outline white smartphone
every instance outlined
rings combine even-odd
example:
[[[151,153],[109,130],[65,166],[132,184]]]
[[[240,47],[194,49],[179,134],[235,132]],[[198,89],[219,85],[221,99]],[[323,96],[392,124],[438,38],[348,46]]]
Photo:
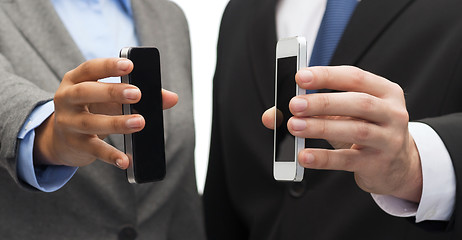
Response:
[[[295,81],[295,75],[299,69],[307,67],[306,44],[305,38],[301,37],[292,37],[279,40],[276,47],[276,63],[275,86],[275,106],[276,110],[274,119],[275,123],[274,138],[274,147],[273,168],[274,178],[279,181],[293,181],[298,182],[303,180],[304,168],[298,163],[298,154],[300,150],[304,149],[306,139],[292,136],[287,128],[287,122],[292,116],[289,109],[289,101],[296,95],[306,94],[306,90],[299,88]]]
[[[146,123],[144,129],[139,132],[124,135],[125,152],[129,158],[130,162],[127,172],[127,178],[130,183],[144,183],[162,180],[166,174],[165,150],[163,120],[161,76],[160,57],[158,49],[153,47],[127,47],[120,50],[120,57],[130,59],[134,65],[133,71],[129,74],[120,78],[122,82],[137,86],[142,91],[142,98],[137,104],[123,104],[123,115],[129,115],[135,113],[141,114],[145,119]]]

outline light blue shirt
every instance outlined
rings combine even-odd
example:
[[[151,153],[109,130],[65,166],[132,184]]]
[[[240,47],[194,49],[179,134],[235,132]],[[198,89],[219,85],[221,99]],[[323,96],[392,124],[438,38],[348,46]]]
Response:
[[[121,48],[129,46],[138,46],[138,41],[135,30],[130,0],[51,0],[54,7],[71,36],[84,56],[87,60],[96,58],[117,57]],[[48,166],[34,167],[33,160],[33,147],[35,135],[35,129],[54,112],[54,106],[53,101],[51,101],[35,108],[28,118],[18,136],[20,140],[17,168],[19,178],[36,188],[45,192],[52,192],[58,190],[68,182],[77,170],[75,167],[59,166],[52,165]],[[117,82],[118,78],[112,81]]]

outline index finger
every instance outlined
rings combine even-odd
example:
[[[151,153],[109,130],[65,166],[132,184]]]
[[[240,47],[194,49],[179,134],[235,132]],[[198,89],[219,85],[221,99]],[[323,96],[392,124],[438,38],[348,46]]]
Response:
[[[402,94],[402,89],[396,84],[382,77],[352,66],[332,66],[330,67],[311,67],[300,70],[296,75],[296,82],[301,88],[313,90],[320,89],[329,89],[342,91],[359,92],[366,93],[381,98],[391,95],[395,96],[396,95]]]
[[[128,74],[132,71],[133,67],[133,63],[129,59],[121,58],[100,58],[98,59],[93,59],[85,62],[81,64],[76,68],[66,73],[64,77],[63,81],[69,81],[74,84],[79,83],[86,81],[96,81],[102,78],[123,76]]]

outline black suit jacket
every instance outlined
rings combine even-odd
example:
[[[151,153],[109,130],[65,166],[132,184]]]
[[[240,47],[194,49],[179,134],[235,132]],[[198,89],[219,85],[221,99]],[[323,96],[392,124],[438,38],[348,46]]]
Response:
[[[304,182],[300,183],[275,182],[272,173],[272,156],[273,132],[261,125],[261,114],[268,108],[274,105],[274,77],[276,37],[275,28],[275,0],[231,0],[224,13],[219,37],[217,67],[214,82],[214,98],[212,138],[209,167],[204,196],[207,230],[210,239],[315,239],[448,239],[452,236],[457,240],[457,230],[462,227],[462,212],[457,205],[451,222],[441,224],[433,222],[414,224],[415,219],[393,217],[380,210],[369,194],[357,188],[352,173],[334,171],[306,170]],[[453,160],[458,182],[462,171],[462,112],[462,14],[462,0],[363,0],[356,9],[334,54],[331,65],[354,65],[387,78],[399,84],[405,91],[408,110],[411,121],[424,121],[436,130],[443,140]],[[325,141],[307,140],[307,147],[330,147]],[[457,201],[461,195],[460,186],[457,186]],[[437,227],[437,231],[426,231]]]

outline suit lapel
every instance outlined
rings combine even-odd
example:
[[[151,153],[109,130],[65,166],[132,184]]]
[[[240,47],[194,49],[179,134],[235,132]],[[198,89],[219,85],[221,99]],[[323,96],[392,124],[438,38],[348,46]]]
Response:
[[[54,72],[58,79],[61,79],[64,74],[77,66],[85,60],[78,48],[62,23],[49,0],[13,0],[10,2],[1,3],[6,12],[14,23],[38,54],[43,57],[43,61],[47,63],[50,69]],[[19,13],[21,14],[10,14],[8,13]]]
[[[141,46],[146,45],[151,47],[155,43],[157,44],[162,37],[163,29],[162,22],[160,18],[156,8],[152,7],[151,9],[151,5],[143,0],[138,0],[134,1],[131,1],[132,3],[133,14],[135,23],[136,32]]]
[[[274,98],[273,98],[275,89],[274,86],[275,50],[277,41],[275,19],[275,14],[276,0],[268,0],[264,1],[261,1],[263,6],[255,7],[255,20],[250,23],[249,35],[249,43],[250,63],[251,61],[254,76],[253,78],[256,82],[258,93],[265,107],[268,107],[274,105]]]
[[[345,64],[356,65],[361,58],[387,28],[414,0],[364,0],[360,3],[359,3],[349,22],[333,56],[331,61],[331,65],[340,65]]]

